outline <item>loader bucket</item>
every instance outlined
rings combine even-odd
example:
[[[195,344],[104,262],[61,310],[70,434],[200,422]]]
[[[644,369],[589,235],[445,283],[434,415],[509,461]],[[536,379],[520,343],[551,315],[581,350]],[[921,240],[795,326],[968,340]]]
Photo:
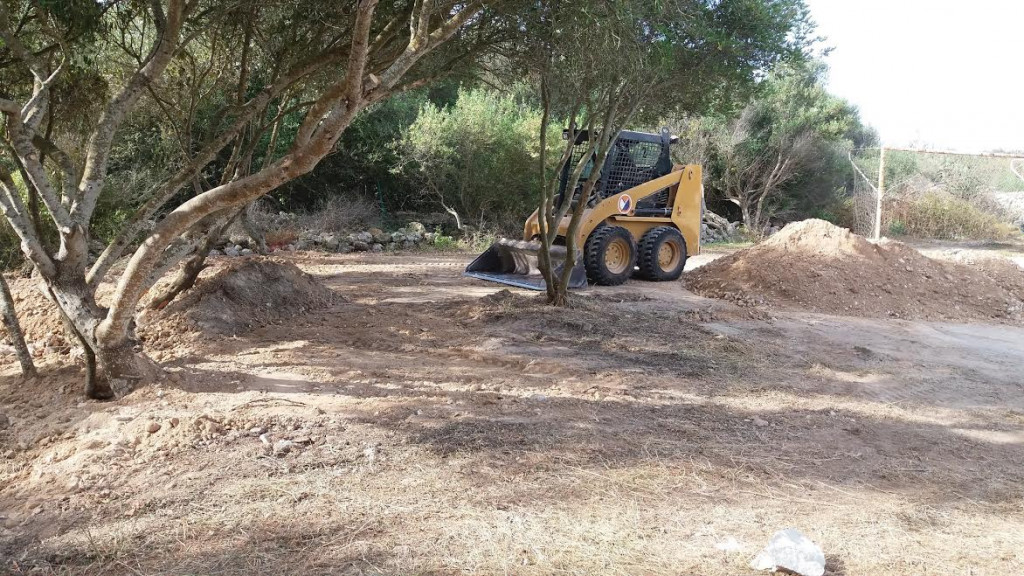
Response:
[[[540,241],[529,242],[501,239],[479,256],[466,268],[465,275],[471,277],[532,290],[542,291],[546,289],[546,283],[538,268],[538,258],[540,251]],[[570,278],[569,288],[574,289],[585,288],[587,284],[586,272],[581,262],[573,268]],[[551,258],[557,263],[564,262],[566,251],[563,246],[551,246]],[[554,274],[561,274],[562,266],[557,265]]]

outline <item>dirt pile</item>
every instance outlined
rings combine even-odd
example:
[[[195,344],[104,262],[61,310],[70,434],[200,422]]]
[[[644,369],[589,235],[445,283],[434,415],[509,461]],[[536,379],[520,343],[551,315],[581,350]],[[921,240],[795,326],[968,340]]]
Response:
[[[783,307],[797,307],[822,313],[871,317],[960,320],[1000,320],[1021,321],[1024,314],[1024,270],[1010,266],[990,266],[975,268],[960,264],[934,260],[899,242],[885,241],[874,243],[822,220],[809,220],[789,225],[763,243],[720,259],[687,274],[684,279],[690,289],[704,296],[731,300],[744,305],[764,304]]]
[[[225,335],[241,334],[253,327],[271,323],[343,300],[343,298],[291,263],[269,259],[244,259],[216,265],[204,272],[196,286],[159,313],[147,310],[140,314],[137,333],[148,344],[163,340],[166,348],[171,346],[178,337],[190,333],[210,332]],[[40,291],[38,280],[30,278],[9,278],[9,283],[21,325],[30,348],[36,357],[51,353],[67,355],[73,353],[78,344],[68,341],[60,316],[55,307]],[[5,333],[0,332],[0,352],[13,353]],[[105,303],[113,286],[105,285],[99,290],[98,299],[101,305]]]
[[[202,332],[226,335],[238,335],[255,327],[273,323],[344,300],[310,275],[305,273],[292,263],[271,259],[248,259],[227,263],[208,276],[202,277],[193,288],[162,310],[146,312],[139,317],[140,333],[146,341],[171,339],[176,335],[187,332]]]

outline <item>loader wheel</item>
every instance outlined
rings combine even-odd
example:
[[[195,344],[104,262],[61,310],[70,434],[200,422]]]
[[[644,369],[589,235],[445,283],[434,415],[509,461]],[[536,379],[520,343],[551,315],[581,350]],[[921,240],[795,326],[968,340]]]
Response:
[[[635,242],[629,231],[622,227],[602,225],[592,232],[585,243],[584,252],[584,262],[588,279],[593,283],[600,285],[613,286],[622,284],[631,276],[635,266],[637,252]]]
[[[648,280],[657,281],[674,281],[680,277],[685,267],[687,256],[686,241],[676,227],[662,226],[650,230],[643,236],[639,244],[638,267],[638,277]]]

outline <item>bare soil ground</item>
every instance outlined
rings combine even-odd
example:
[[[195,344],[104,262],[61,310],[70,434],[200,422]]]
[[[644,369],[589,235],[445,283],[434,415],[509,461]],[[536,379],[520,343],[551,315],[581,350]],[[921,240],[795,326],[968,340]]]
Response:
[[[1011,324],[929,322],[816,314],[790,308],[743,307],[694,295],[682,283],[635,283],[581,293],[572,310],[554,313],[523,293],[460,277],[469,255],[299,255],[286,258],[340,296],[255,318],[230,332],[195,339],[155,333],[152,350],[169,372],[167,380],[111,403],[81,402],[81,370],[57,352],[42,356],[44,377],[22,383],[12,362],[0,368],[0,461],[0,570],[16,574],[342,574],[346,575],[579,574],[753,574],[746,564],[778,528],[797,527],[825,549],[829,575],[963,574],[1000,576],[1024,573],[1024,330]],[[224,260],[204,275],[215,277]]]

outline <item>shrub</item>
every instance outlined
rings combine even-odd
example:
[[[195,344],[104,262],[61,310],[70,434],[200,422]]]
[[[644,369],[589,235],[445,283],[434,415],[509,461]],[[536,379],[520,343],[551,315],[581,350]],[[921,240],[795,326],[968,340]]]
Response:
[[[380,225],[380,214],[375,202],[357,195],[333,196],[322,202],[313,210],[298,213],[298,223],[299,229],[335,233],[351,232],[363,230]]]
[[[439,231],[434,238],[432,245],[435,249],[443,251],[453,251],[459,249],[459,245],[455,238],[441,234]]]
[[[519,101],[515,96],[480,90],[461,90],[454,105],[445,109],[428,103],[421,108],[419,116],[402,138],[398,151],[403,163],[399,169],[416,182],[423,199],[447,211],[457,213],[464,223],[489,224],[514,230],[536,206],[540,183],[537,167],[540,111]],[[560,134],[554,134],[554,140],[560,143]]]
[[[889,235],[894,236],[906,236],[907,232],[907,227],[902,221],[898,220],[894,220],[890,222],[888,227],[889,231]]]
[[[976,203],[948,193],[939,191],[929,191],[922,194],[893,199],[888,202],[884,212],[890,232],[897,235],[905,235],[913,237],[953,240],[1002,240],[1013,236],[1015,232],[1014,228],[1005,222],[997,215],[985,210]]]

